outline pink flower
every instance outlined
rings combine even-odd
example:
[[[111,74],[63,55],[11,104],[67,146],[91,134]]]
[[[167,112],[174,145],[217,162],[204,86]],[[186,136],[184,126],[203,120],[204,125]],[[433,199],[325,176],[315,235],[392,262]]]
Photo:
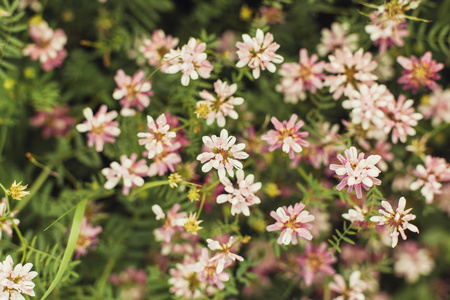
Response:
[[[88,107],[83,110],[83,113],[86,119],[82,124],[78,124],[76,127],[79,132],[87,132],[88,142],[88,146],[91,147],[95,144],[96,151],[99,152],[103,151],[104,143],[115,143],[115,138],[120,135],[119,122],[113,121],[118,115],[116,111],[112,111],[107,113],[107,109],[108,109],[106,105],[102,105],[94,116],[92,109]]]
[[[218,42],[215,47],[214,47],[216,51],[224,56],[229,62],[225,61],[224,64],[229,65],[230,61],[232,63],[236,62],[237,56],[235,49],[235,45],[237,41],[238,37],[236,32],[231,30],[225,30],[225,31],[219,38]]]
[[[170,269],[169,274],[170,272],[171,277],[168,281],[171,286],[170,292],[183,299],[202,299],[207,297],[200,291],[204,291],[206,294],[211,295],[215,293],[216,289],[210,286],[207,287],[207,282],[199,279],[199,275],[201,268],[194,258],[190,256],[186,256],[181,263],[177,263],[175,268]]]
[[[277,222],[266,227],[266,229],[268,232],[282,230],[277,242],[279,244],[289,245],[291,243],[296,246],[297,242],[297,236],[302,239],[311,240],[313,237],[309,231],[313,225],[307,223],[315,220],[314,216],[310,215],[308,211],[304,210],[305,206],[303,203],[296,203],[293,208],[291,204],[289,207],[284,206],[278,208],[275,213],[273,210],[270,214]]]
[[[385,53],[388,47],[392,47],[395,45],[401,48],[404,44],[403,38],[409,35],[408,25],[406,21],[402,21],[391,19],[390,15],[393,13],[389,10],[384,7],[376,11],[370,13],[370,19],[372,23],[365,26],[365,31],[369,34],[371,39],[374,43],[374,45],[379,46],[380,53]]]
[[[413,136],[417,133],[413,127],[418,124],[418,120],[422,119],[422,115],[420,113],[416,113],[414,107],[413,108],[414,101],[411,99],[405,101],[406,97],[404,95],[400,95],[397,102],[389,102],[385,108],[386,122],[384,126],[384,132],[389,133],[392,129],[392,141],[395,145],[399,140],[404,144],[408,135]]]
[[[240,261],[244,261],[243,257],[231,252],[231,249],[235,243],[234,237],[230,236],[228,243],[224,243],[222,244],[218,241],[211,239],[207,239],[208,247],[210,249],[213,251],[218,251],[211,260],[217,260],[218,262],[217,269],[217,273],[221,273],[224,269],[226,265],[231,265],[232,262],[236,260]]]
[[[349,209],[347,213],[342,214],[342,217],[347,220],[348,220],[357,226],[365,226],[366,224],[365,219],[368,212],[366,205],[364,204],[362,208],[358,206],[353,206],[353,208]]]
[[[148,176],[151,177],[156,176],[154,175],[162,176],[170,170],[171,173],[175,172],[175,166],[182,162],[181,156],[179,154],[180,147],[180,143],[176,142],[170,147],[164,147],[164,150],[160,153],[156,154],[153,158],[153,162],[150,165],[148,169]]]
[[[16,226],[20,223],[19,219],[14,219],[14,216],[19,212],[17,211],[12,211],[8,216],[7,213],[7,205],[6,198],[2,198],[0,205],[0,240],[2,237],[2,232],[4,231],[8,236],[12,237],[13,229],[13,224],[17,225]]]
[[[182,212],[178,213],[180,206],[177,202],[165,215],[162,209],[159,205],[153,205],[152,210],[156,215],[156,220],[164,219],[165,221],[164,225],[158,229],[154,231],[156,241],[163,241],[167,243],[171,242],[173,235],[177,232],[184,232],[184,224],[186,220],[187,216],[186,212]]]
[[[310,145],[304,138],[310,134],[307,132],[299,132],[300,129],[305,123],[301,120],[296,123],[298,116],[294,113],[288,121],[280,122],[277,118],[273,117],[271,119],[272,124],[275,126],[275,130],[271,130],[266,134],[261,136],[261,139],[266,141],[270,146],[269,151],[273,152],[273,151],[281,147],[283,152],[288,153],[290,158],[293,159],[294,157],[294,153],[298,153],[302,152],[302,146],[307,147]]]
[[[331,29],[325,28],[321,30],[321,43],[317,47],[318,54],[321,56],[325,56],[326,54],[331,53],[338,49],[348,48],[352,51],[356,50],[358,46],[358,34],[348,34],[349,28],[349,24],[347,23],[342,24],[334,21],[331,25]]]
[[[172,145],[171,140],[176,137],[176,132],[170,131],[170,127],[167,123],[167,120],[164,114],[162,114],[157,118],[156,123],[151,116],[147,116],[147,126],[148,132],[140,132],[136,135],[140,138],[139,141],[139,145],[145,145],[145,148],[148,152],[148,158],[154,158],[158,154],[162,153],[165,147],[171,147]]]
[[[135,110],[129,107],[135,107],[141,111],[145,108],[149,106],[150,102],[150,97],[148,96],[153,96],[153,91],[151,91],[151,81],[145,81],[145,75],[143,71],[138,71],[132,78],[126,75],[124,71],[121,69],[117,71],[117,72],[114,78],[118,88],[114,89],[113,98],[119,100],[122,107],[120,114],[123,116],[135,116]]]
[[[442,77],[437,73],[444,68],[444,64],[438,63],[434,60],[432,60],[432,53],[428,50],[422,57],[418,58],[412,55],[410,59],[403,56],[398,56],[397,61],[404,69],[402,72],[402,76],[398,79],[398,83],[403,84],[403,90],[411,89],[415,94],[421,85],[424,89],[436,90],[438,86],[435,81],[440,79]]]
[[[147,285],[147,275],[145,270],[135,269],[131,267],[127,267],[122,273],[118,274],[110,274],[109,280],[112,284],[117,286],[121,286],[121,290],[120,297],[123,299],[136,300],[140,300],[144,299],[145,294],[147,290],[146,283]]]
[[[83,217],[80,233],[77,240],[75,247],[76,253],[74,258],[79,259],[81,255],[82,257],[88,253],[88,248],[96,248],[99,241],[97,235],[102,232],[102,226],[96,226],[94,227],[89,224],[86,217]]]
[[[34,289],[35,285],[31,280],[36,277],[38,273],[34,271],[30,271],[33,266],[32,262],[24,265],[18,263],[14,268],[14,263],[11,256],[9,254],[4,261],[0,263],[0,299],[22,300],[26,298],[21,294],[28,295],[34,297],[35,295]]]
[[[121,178],[123,181],[123,187],[122,192],[124,195],[128,195],[131,188],[137,186],[142,186],[144,183],[143,177],[147,176],[148,168],[144,159],[142,159],[136,162],[137,154],[133,153],[128,159],[126,155],[122,155],[120,158],[120,164],[116,162],[112,162],[110,165],[111,168],[106,168],[102,169],[102,173],[106,178],[107,180],[105,184],[105,189],[113,189],[118,183]]]
[[[412,209],[412,208],[405,210],[406,204],[406,200],[403,196],[399,200],[398,207],[394,213],[391,205],[386,201],[382,201],[381,205],[384,209],[380,209],[379,212],[383,216],[374,216],[369,219],[373,222],[378,222],[378,225],[388,225],[388,227],[391,231],[390,235],[392,239],[392,249],[397,245],[398,241],[399,231],[404,241],[407,239],[405,232],[406,228],[407,229],[413,232],[419,233],[419,230],[415,225],[408,223],[416,218],[416,216],[409,213]]]
[[[313,246],[311,242],[307,242],[306,245],[304,254],[300,255],[296,260],[301,268],[301,275],[304,279],[307,286],[311,286],[314,280],[314,279],[322,281],[324,275],[331,275],[335,274],[335,270],[330,266],[337,261],[336,257],[333,257],[331,251],[327,249],[327,244],[324,242],[317,246]]]
[[[44,138],[63,136],[67,135],[72,127],[75,123],[75,119],[68,115],[69,107],[67,104],[62,106],[53,106],[50,111],[42,110],[37,110],[34,115],[30,120],[31,125],[33,126],[42,128],[42,134]]]
[[[444,158],[433,157],[427,154],[424,161],[426,166],[418,165],[414,171],[414,174],[417,178],[417,180],[410,184],[410,190],[417,190],[422,186],[421,193],[425,198],[427,203],[432,203],[434,199],[434,194],[440,194],[443,192],[441,191],[442,183],[440,182],[450,181],[450,166]]]
[[[184,129],[180,128],[181,129],[176,130],[176,138],[175,136],[173,145],[179,143],[181,148],[180,151],[183,151],[183,147],[190,144],[190,142],[186,137],[187,133]],[[176,128],[180,127],[180,122],[178,118],[179,117],[173,116],[169,113],[171,112],[165,112],[165,116],[167,121],[167,123],[170,127],[171,128]]]
[[[144,57],[148,59],[148,64],[152,66],[157,67],[161,66],[161,71],[164,72],[170,66],[167,64],[162,64],[164,55],[170,52],[170,50],[175,48],[179,42],[178,38],[174,38],[170,35],[166,35],[162,29],[158,29],[153,31],[151,38],[144,38],[143,43],[139,50],[143,53]]]
[[[407,241],[402,245],[396,248],[394,257],[395,259],[394,267],[394,271],[395,275],[400,277],[404,277],[407,282],[412,284],[418,281],[421,275],[429,275],[433,269],[435,264],[433,258],[428,249],[420,247],[419,243],[412,241]]]
[[[242,170],[238,170],[236,173],[238,188],[235,188],[229,179],[225,177],[220,178],[221,183],[225,186],[225,191],[229,194],[222,194],[217,197],[217,203],[222,203],[229,202],[232,204],[231,213],[233,215],[242,213],[247,216],[251,215],[250,214],[249,207],[255,204],[259,204],[261,201],[254,193],[258,191],[262,186],[260,182],[254,183],[254,176],[251,174],[244,178],[244,173]]]
[[[431,93],[426,99],[426,102],[420,105],[418,109],[423,115],[427,119],[431,119],[431,123],[435,128],[442,123],[450,123],[450,89],[441,90],[443,89],[439,87]]]
[[[239,60],[236,65],[236,67],[241,68],[247,65],[252,69],[252,75],[257,80],[260,76],[260,69],[264,70],[267,68],[268,71],[274,73],[276,70],[274,63],[278,64],[283,62],[283,57],[274,52],[281,46],[273,41],[273,36],[270,32],[265,34],[261,29],[257,29],[256,33],[256,37],[251,38],[248,34],[243,34],[242,37],[244,42],[237,42],[236,46],[238,49],[237,53]]]
[[[362,48],[353,54],[349,48],[344,48],[335,51],[334,55],[329,56],[330,63],[325,65],[325,70],[333,74],[325,76],[324,85],[330,87],[330,93],[333,93],[333,98],[337,101],[344,93],[344,96],[350,96],[353,91],[359,88],[361,84],[372,85],[377,78],[372,72],[373,72],[377,65],[376,61],[372,61],[372,54],[368,52],[364,53]]]
[[[347,192],[350,193],[355,189],[357,198],[362,198],[362,187],[367,190],[374,185],[380,185],[381,181],[376,178],[381,172],[375,165],[381,160],[381,156],[377,155],[371,155],[364,159],[364,153],[357,153],[357,149],[354,147],[344,150],[345,158],[339,153],[337,157],[341,164],[342,165],[331,164],[329,168],[335,171],[338,176],[343,179],[337,187],[338,190],[342,190],[345,186],[349,186]]]
[[[166,69],[166,73],[173,74],[181,71],[183,74],[181,80],[182,86],[188,86],[190,79],[197,80],[199,77],[204,78],[209,78],[214,66],[207,60],[207,54],[205,53],[206,47],[206,43],[201,43],[194,38],[190,38],[187,44],[183,46],[181,50],[170,50],[170,52],[164,56],[164,60],[174,60],[170,62],[171,65]]]
[[[224,282],[228,281],[230,277],[228,273],[223,270],[223,267],[218,267],[219,263],[217,259],[211,258],[209,257],[209,253],[207,249],[203,247],[201,254],[197,267],[199,271],[199,280],[207,282],[209,285],[214,286],[214,284],[218,288],[222,290],[225,288]]]
[[[219,127],[224,127],[226,123],[225,117],[229,116],[231,118],[236,120],[238,117],[238,113],[234,109],[234,105],[241,105],[245,100],[241,97],[233,97],[232,95],[236,92],[237,88],[236,84],[229,85],[225,82],[220,81],[222,80],[217,80],[214,84],[214,90],[217,96],[217,98],[209,92],[205,90],[199,93],[203,100],[197,102],[197,106],[202,104],[208,106],[209,113],[205,117],[207,121],[207,125],[212,125],[216,119]]]
[[[330,290],[341,295],[332,299],[335,300],[364,300],[365,298],[363,292],[366,288],[366,283],[360,279],[361,274],[360,271],[354,271],[350,276],[349,280],[349,284],[348,289],[345,280],[342,275],[338,274],[334,275],[334,282],[331,282],[329,285]]]
[[[326,63],[322,61],[317,63],[318,57],[315,53],[309,59],[307,49],[301,49],[299,53],[300,59],[300,63],[284,63],[281,65],[280,74],[282,78],[279,85],[276,87],[278,91],[283,92],[286,103],[297,103],[298,99],[305,100],[307,95],[305,93],[308,89],[312,94],[316,93],[317,89],[321,89],[323,86],[323,81],[324,75],[323,70]]]
[[[204,136],[202,138],[204,145],[209,151],[205,151],[196,157],[203,164],[202,171],[206,173],[210,171],[213,167],[218,170],[219,179],[225,177],[227,172],[230,177],[234,176],[233,168],[242,169],[243,165],[238,159],[245,159],[249,156],[247,153],[242,151],[245,147],[244,143],[235,144],[237,139],[233,136],[228,136],[228,131],[223,128],[218,138],[216,135],[208,136]]]
[[[52,30],[45,21],[42,21],[37,24],[33,23],[30,25],[29,32],[30,36],[35,43],[36,44],[30,44],[25,47],[23,51],[23,55],[29,55],[32,60],[37,60],[38,58],[41,64],[41,68],[45,71],[51,71],[55,67],[60,67],[67,55],[67,52],[64,48],[67,41],[67,37],[62,29]]]

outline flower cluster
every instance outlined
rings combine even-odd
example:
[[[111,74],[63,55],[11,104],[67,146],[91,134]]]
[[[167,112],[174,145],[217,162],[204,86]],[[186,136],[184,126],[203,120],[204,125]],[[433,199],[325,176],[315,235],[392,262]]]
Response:
[[[38,273],[34,271],[30,271],[33,266],[32,262],[24,265],[18,263],[14,268],[14,263],[12,258],[9,254],[4,261],[0,263],[0,299],[12,299],[23,300],[26,298],[22,295],[26,295],[34,297],[35,295],[34,289],[35,285],[31,280],[36,277]]]
[[[30,124],[35,127],[42,128],[42,134],[44,138],[59,137],[66,136],[69,132],[75,123],[75,119],[68,115],[69,109],[69,105],[65,105],[61,106],[53,106],[50,111],[42,110],[37,110],[34,115],[30,120]]]
[[[154,31],[153,32],[151,38],[144,38],[141,46],[139,49],[140,51],[148,61],[148,64],[155,67],[161,67],[161,71],[165,72],[169,65],[167,64],[163,64],[164,60],[163,61],[164,56],[177,46],[178,42],[179,42],[178,38],[175,38],[170,35],[166,35],[163,30],[159,29]]]

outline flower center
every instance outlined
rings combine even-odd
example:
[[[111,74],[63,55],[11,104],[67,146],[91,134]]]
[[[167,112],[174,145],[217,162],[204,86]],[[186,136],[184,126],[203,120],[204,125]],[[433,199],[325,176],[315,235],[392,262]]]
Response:
[[[323,257],[320,255],[316,253],[312,253],[308,256],[307,260],[309,267],[314,270],[318,270],[322,265],[324,262]]]
[[[104,123],[97,127],[95,126],[93,126],[91,133],[95,136],[100,136],[104,134],[105,125]]]
[[[354,79],[356,72],[357,74],[356,66],[353,66],[349,67],[345,66],[345,68],[344,75],[346,76],[346,80],[347,84],[354,84],[355,82],[355,77]]]

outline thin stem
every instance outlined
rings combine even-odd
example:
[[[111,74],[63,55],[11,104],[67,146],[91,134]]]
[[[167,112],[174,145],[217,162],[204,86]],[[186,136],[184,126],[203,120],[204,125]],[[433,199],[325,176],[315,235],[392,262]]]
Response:
[[[17,226],[13,221],[12,223],[13,227],[16,232],[19,239],[21,243],[22,247],[22,256],[21,263],[23,264],[25,261],[26,254],[28,246],[28,245],[26,242],[26,241],[22,235],[21,232]]]

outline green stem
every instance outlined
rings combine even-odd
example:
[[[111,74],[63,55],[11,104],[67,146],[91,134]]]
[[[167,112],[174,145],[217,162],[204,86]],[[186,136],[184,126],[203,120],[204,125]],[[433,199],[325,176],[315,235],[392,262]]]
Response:
[[[28,245],[25,240],[16,224],[13,221],[12,223],[13,227],[16,232],[19,239],[21,243],[22,247],[22,256],[21,263],[22,265],[25,261],[26,253],[28,246]]]

